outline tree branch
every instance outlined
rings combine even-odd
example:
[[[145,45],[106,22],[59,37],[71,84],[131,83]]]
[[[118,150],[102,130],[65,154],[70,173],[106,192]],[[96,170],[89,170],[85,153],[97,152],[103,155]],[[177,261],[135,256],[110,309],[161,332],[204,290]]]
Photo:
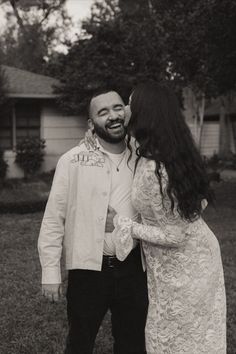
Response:
[[[9,0],[10,3],[13,9],[13,11],[16,17],[17,21],[18,24],[20,28],[24,35],[27,35],[27,31],[26,30],[23,22],[22,19],[19,14],[16,4],[16,0]]]

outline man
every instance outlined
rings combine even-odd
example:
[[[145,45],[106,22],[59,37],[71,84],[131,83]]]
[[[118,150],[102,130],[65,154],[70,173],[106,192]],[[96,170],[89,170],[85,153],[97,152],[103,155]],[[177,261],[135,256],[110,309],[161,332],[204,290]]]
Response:
[[[88,151],[83,143],[65,153],[59,160],[56,170],[52,187],[42,223],[38,244],[40,259],[42,267],[42,293],[48,298],[56,302],[61,295],[61,276],[60,263],[63,245],[65,256],[65,264],[68,271],[67,308],[69,327],[69,332],[65,354],[89,354],[93,352],[94,344],[97,333],[105,313],[110,309],[112,316],[112,331],[114,339],[114,354],[146,354],[144,334],[148,302],[147,298],[146,275],[142,268],[139,245],[134,244],[134,248],[124,262],[119,262],[115,255],[115,248],[112,238],[113,225],[106,223],[108,212],[114,210],[118,213],[135,219],[137,215],[131,203],[131,188],[135,158],[129,151],[126,145],[125,111],[124,104],[118,93],[108,90],[97,94],[91,99],[89,109],[89,122],[98,137],[98,150]]]

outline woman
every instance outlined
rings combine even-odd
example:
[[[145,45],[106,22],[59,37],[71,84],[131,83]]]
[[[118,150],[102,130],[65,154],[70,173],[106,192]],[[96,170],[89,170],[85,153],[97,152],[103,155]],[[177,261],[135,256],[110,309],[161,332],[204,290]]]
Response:
[[[213,199],[202,160],[194,144],[188,128],[181,114],[177,100],[172,90],[153,82],[140,85],[133,91],[130,104],[131,114],[129,128],[138,143],[137,154],[138,155],[132,190],[132,202],[141,215],[142,223],[138,223],[120,215],[115,217],[116,251],[117,256],[121,261],[126,257],[132,247],[133,240],[141,240],[146,261],[149,297],[149,308],[146,329],[146,343],[147,353],[164,354],[226,354],[226,311],[224,279],[219,245],[213,233],[201,217],[204,204],[211,203]]]

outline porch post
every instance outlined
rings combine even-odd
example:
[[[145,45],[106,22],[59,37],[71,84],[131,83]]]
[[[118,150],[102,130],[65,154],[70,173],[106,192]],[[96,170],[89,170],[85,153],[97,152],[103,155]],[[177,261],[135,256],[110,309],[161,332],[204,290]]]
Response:
[[[16,120],[15,107],[15,103],[13,103],[12,110],[12,138],[13,152],[16,148]]]

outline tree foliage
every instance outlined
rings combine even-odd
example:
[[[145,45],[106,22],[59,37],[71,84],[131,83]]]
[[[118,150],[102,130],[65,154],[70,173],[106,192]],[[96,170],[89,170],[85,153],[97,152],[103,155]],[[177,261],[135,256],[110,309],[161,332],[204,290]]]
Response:
[[[39,73],[44,73],[47,62],[50,56],[54,51],[57,45],[64,45],[68,39],[68,31],[71,25],[70,19],[64,7],[66,0],[1,0],[4,4],[7,21],[7,27],[0,40],[1,44],[3,59],[6,64]]]
[[[135,83],[150,78],[157,80],[171,80],[176,89],[190,86],[196,94],[202,97],[210,97],[225,93],[234,89],[236,80],[235,68],[236,3],[229,0],[174,0],[104,0],[93,3],[91,18],[83,24],[84,36],[71,46],[69,53],[64,63],[65,69],[62,78],[63,86],[58,90],[63,94],[61,102],[65,109],[71,108],[75,113],[84,108],[89,93],[96,87],[107,85],[114,87],[126,98]]]
[[[225,93],[235,88],[236,80],[235,69],[236,55],[236,3],[229,0],[200,0],[196,1],[192,0],[152,0],[152,5],[157,18],[162,24],[165,41],[171,72],[178,77],[184,86],[191,86],[197,91],[203,92],[210,97]]]
[[[162,79],[167,75],[165,62],[162,47],[162,41],[159,35],[159,29],[155,22],[155,18],[148,12],[141,14],[139,8],[128,15],[123,13],[116,0],[106,0],[104,3],[98,2],[94,4],[91,19],[83,24],[83,28],[85,35],[72,45],[65,62],[65,70],[62,79],[63,86],[57,90],[63,94],[61,101],[62,106],[67,109],[71,109],[74,113],[83,111],[86,105],[86,99],[93,90],[99,87],[110,87],[119,91],[126,100],[133,86],[137,83],[148,78]]]

